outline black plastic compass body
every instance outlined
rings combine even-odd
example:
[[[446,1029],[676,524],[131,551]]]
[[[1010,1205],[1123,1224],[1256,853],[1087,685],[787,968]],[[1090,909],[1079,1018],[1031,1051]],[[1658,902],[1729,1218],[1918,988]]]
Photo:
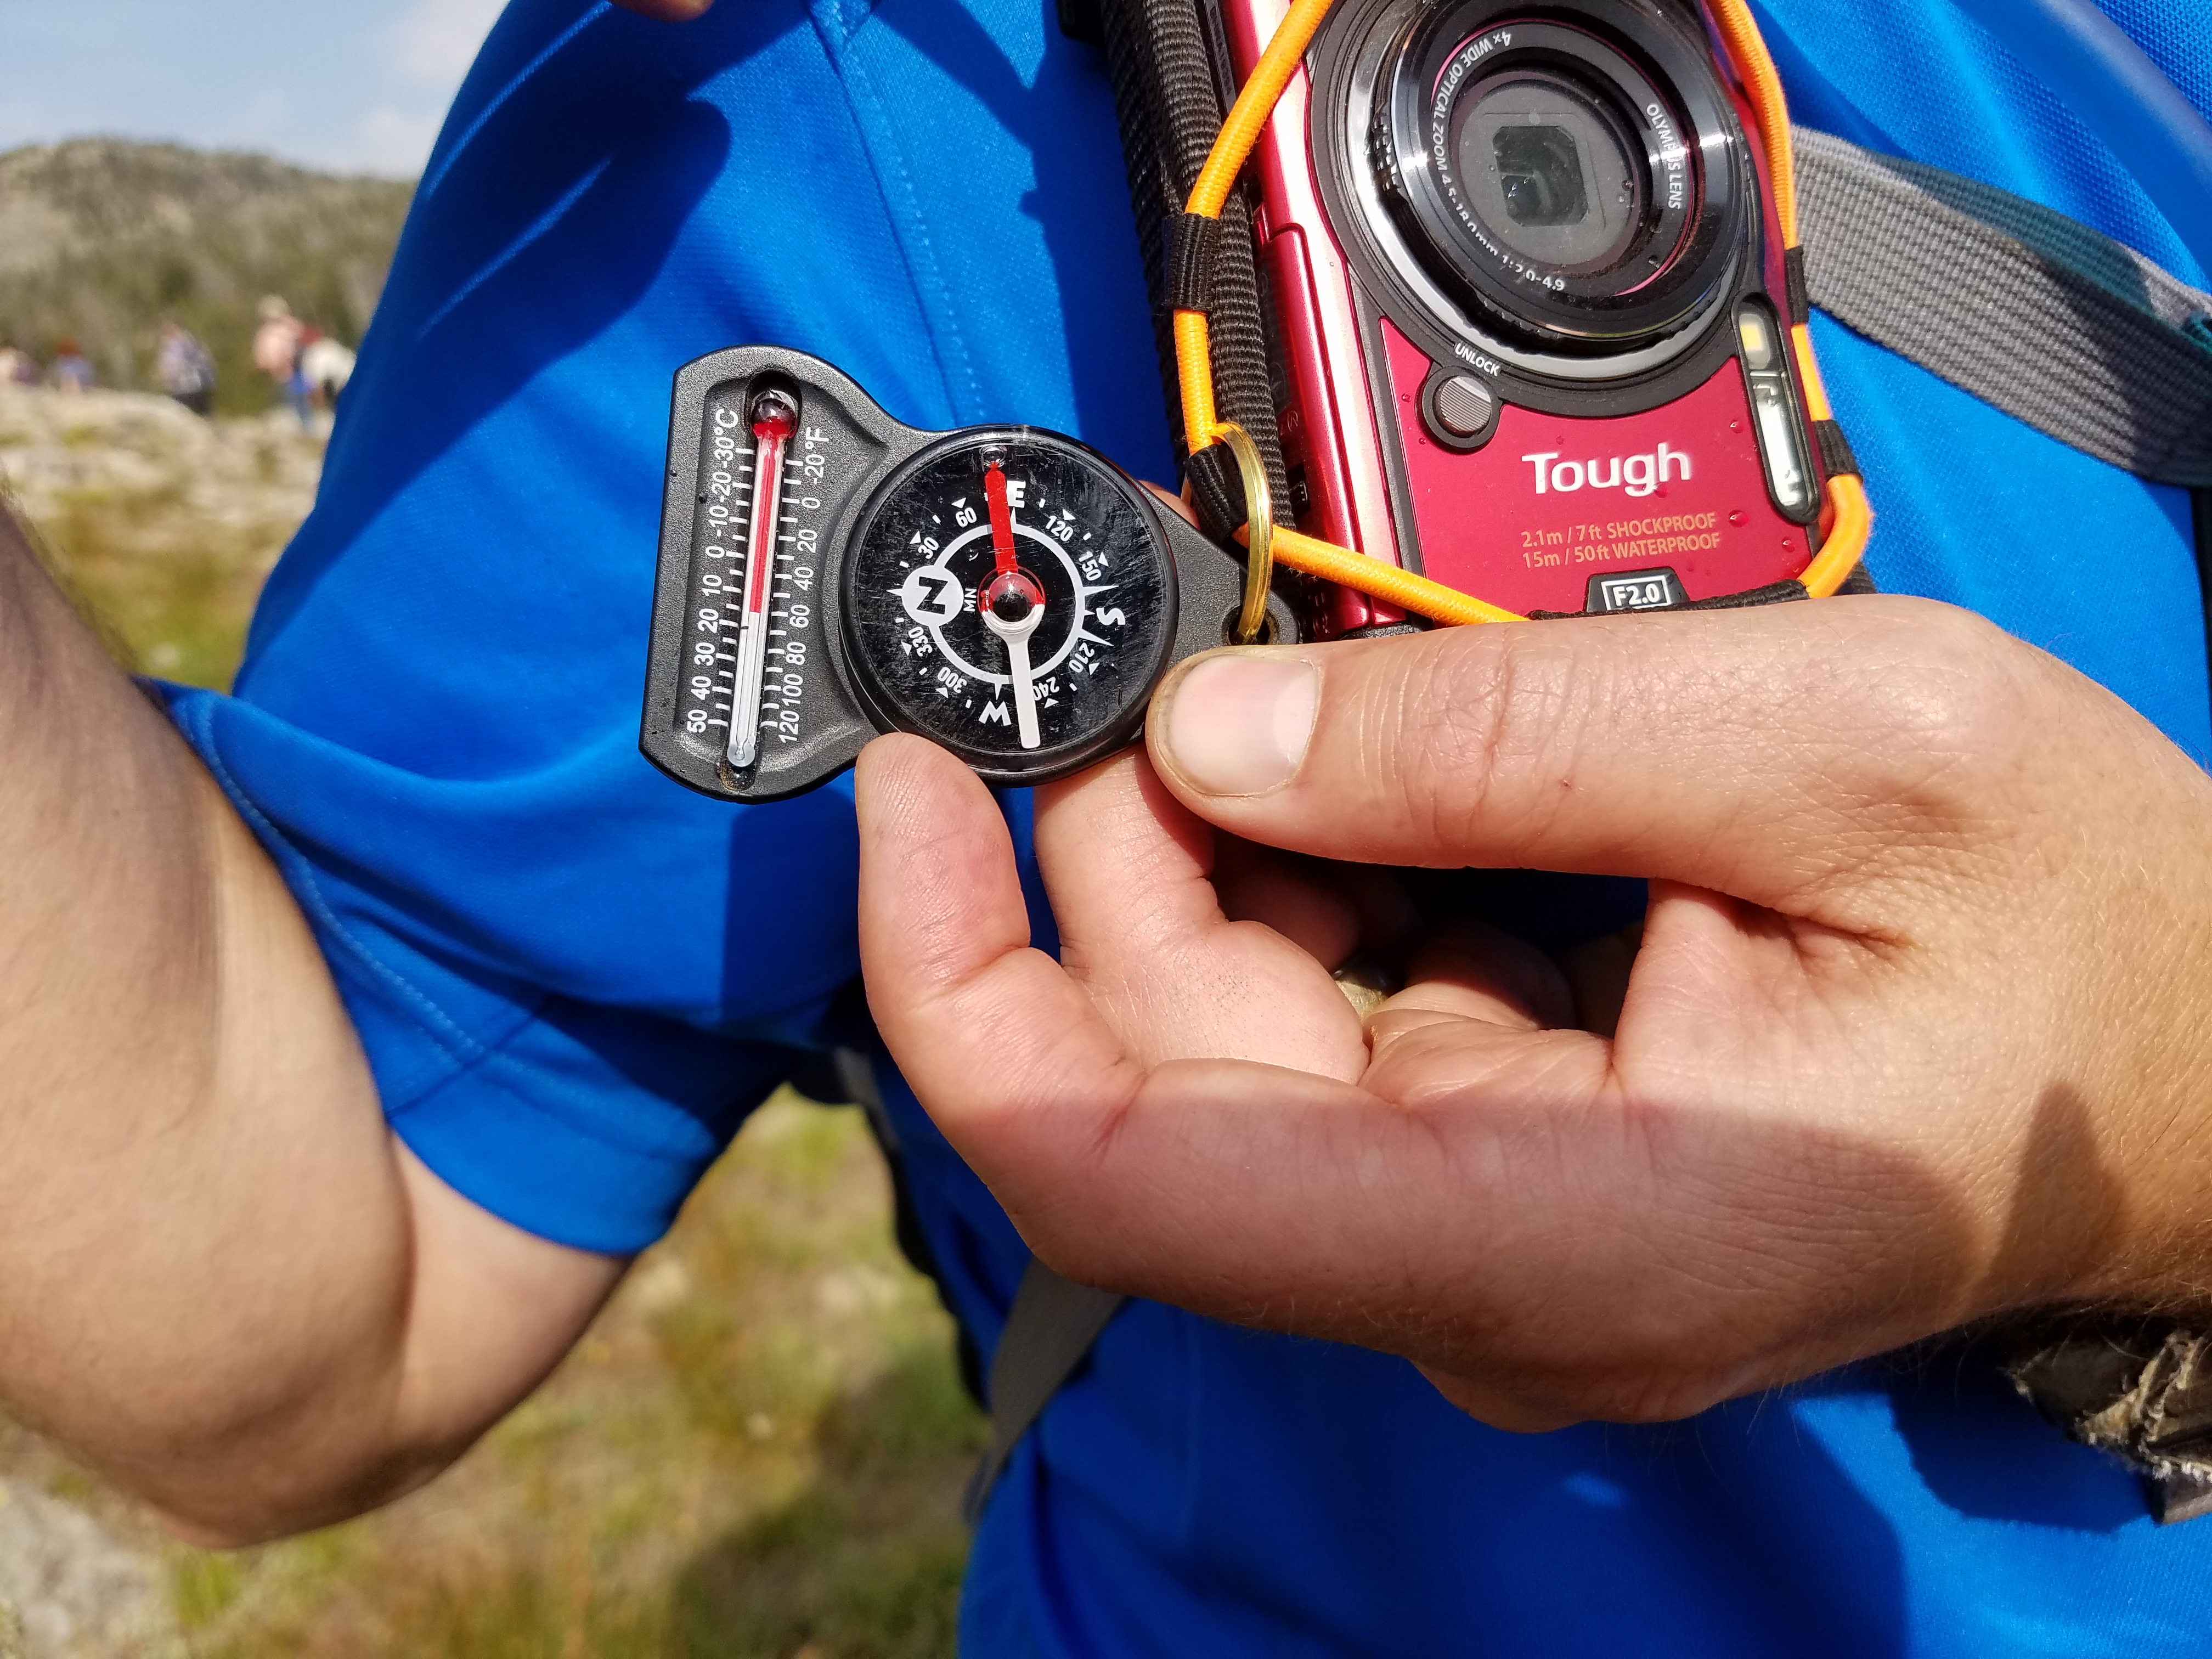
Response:
[[[677,379],[641,750],[678,781],[723,799],[764,802],[805,792],[843,771],[873,735],[903,729],[939,743],[995,785],[1040,784],[1081,770],[1136,738],[1152,690],[1176,660],[1218,644],[1241,594],[1242,563],[1158,502],[1109,460],[1074,440],[1039,428],[1006,425],[928,434],[895,423],[840,372],[801,353],[743,347],[687,364]],[[1277,640],[1297,638],[1288,606],[1270,606]]]

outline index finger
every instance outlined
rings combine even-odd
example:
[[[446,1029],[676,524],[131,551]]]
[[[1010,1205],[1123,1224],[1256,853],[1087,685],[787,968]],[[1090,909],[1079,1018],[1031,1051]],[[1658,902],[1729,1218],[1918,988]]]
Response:
[[[1006,825],[984,784],[953,757],[920,738],[883,737],[864,750],[854,775],[860,834],[860,939],[865,987],[883,1038],[919,1097],[1019,1223],[1024,1192],[1052,1190],[1054,1166],[1095,1128],[1103,1133],[1138,1087],[1143,1075],[1087,998],[1050,956],[1030,947],[1028,919]]]

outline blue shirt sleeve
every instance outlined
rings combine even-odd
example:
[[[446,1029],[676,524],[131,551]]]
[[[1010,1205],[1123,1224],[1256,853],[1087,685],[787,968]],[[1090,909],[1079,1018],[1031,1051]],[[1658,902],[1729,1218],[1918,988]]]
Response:
[[[623,1253],[651,1243],[743,1116],[823,1035],[830,1000],[856,975],[856,837],[848,787],[754,810],[702,799],[656,773],[635,751],[672,372],[690,357],[743,341],[787,344],[837,362],[902,420],[936,427],[1011,416],[1079,430],[1153,477],[1169,477],[1155,366],[1122,344],[1148,330],[1105,77],[1087,53],[1044,53],[1045,9],[1002,8],[988,30],[960,5],[908,0],[886,27],[863,0],[744,0],[674,27],[585,0],[516,0],[492,33],[440,137],[339,417],[315,509],[267,584],[234,697],[168,688],[173,717],[274,856],[319,935],[397,1132],[445,1181],[505,1218],[566,1244]]]

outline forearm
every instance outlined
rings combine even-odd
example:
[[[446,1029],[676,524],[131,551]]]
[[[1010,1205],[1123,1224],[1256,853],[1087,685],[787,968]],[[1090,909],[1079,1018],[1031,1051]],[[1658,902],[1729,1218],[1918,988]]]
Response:
[[[456,1453],[550,1364],[611,1280],[613,1267],[515,1234],[405,1164],[383,1123],[370,1074],[315,942],[276,870],[167,720],[109,661],[0,516],[0,1406],[42,1427],[205,1536],[243,1537],[331,1518],[390,1495]],[[503,1323],[471,1303],[518,1294],[538,1301]]]

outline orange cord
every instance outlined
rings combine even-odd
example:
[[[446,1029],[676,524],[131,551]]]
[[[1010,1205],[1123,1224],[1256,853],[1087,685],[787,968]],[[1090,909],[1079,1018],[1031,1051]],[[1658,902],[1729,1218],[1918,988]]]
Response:
[[[1281,94],[1300,66],[1308,45],[1331,9],[1334,0],[1295,0],[1234,103],[1193,189],[1185,210],[1206,217],[1217,217]]]
[[[1285,88],[1334,0],[1295,0],[1229,112],[1186,205],[1188,214],[1215,219]],[[1275,561],[1448,624],[1523,620],[1514,613],[1400,568],[1387,562],[1279,526],[1273,534]],[[1784,91],[1746,0],[1705,0],[1747,91],[1766,150],[1779,229],[1786,249],[1798,246],[1798,218],[1791,132]],[[1815,599],[1833,594],[1858,565],[1870,535],[1874,515],[1861,478],[1841,474],[1828,479],[1820,550],[1797,579]],[[1172,325],[1187,447],[1194,453],[1220,441],[1206,313],[1177,310]],[[1808,332],[1801,324],[1790,331],[1811,422],[1832,418]]]
[[[1706,0],[1750,98],[1767,154],[1778,226],[1785,248],[1800,245],[1792,135],[1784,90],[1746,0]]]
[[[1279,526],[1273,530],[1273,556],[1276,562],[1338,584],[1352,586],[1370,596],[1428,617],[1439,623],[1454,625],[1526,620],[1518,615],[1370,556]],[[1241,542],[1246,535],[1241,527],[1237,536]]]

